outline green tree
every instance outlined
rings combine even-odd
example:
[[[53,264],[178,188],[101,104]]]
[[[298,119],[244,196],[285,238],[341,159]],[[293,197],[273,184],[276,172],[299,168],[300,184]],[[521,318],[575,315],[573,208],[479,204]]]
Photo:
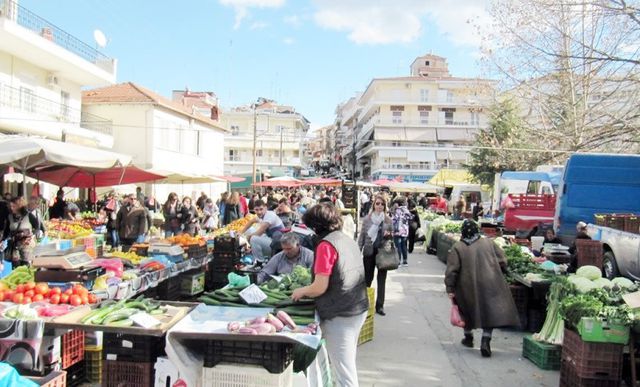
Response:
[[[470,151],[469,162],[464,166],[476,179],[483,184],[493,185],[495,174],[504,171],[532,170],[538,165],[554,159],[550,153],[536,149],[531,145],[536,143],[529,136],[523,121],[514,102],[508,99],[499,102],[490,108],[489,114],[490,120],[487,128],[479,132],[476,138],[474,147]]]

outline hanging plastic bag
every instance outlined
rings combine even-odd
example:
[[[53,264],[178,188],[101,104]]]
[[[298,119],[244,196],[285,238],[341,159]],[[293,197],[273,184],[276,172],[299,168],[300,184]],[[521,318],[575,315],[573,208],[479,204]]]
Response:
[[[465,323],[464,319],[463,319],[458,306],[455,302],[455,300],[452,300],[452,305],[450,313],[450,321],[452,325],[458,327],[463,328],[465,327]]]

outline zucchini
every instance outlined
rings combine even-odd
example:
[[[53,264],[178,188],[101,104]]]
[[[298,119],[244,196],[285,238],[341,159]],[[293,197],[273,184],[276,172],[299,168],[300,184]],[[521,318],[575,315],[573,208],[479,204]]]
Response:
[[[106,325],[112,326],[119,327],[128,327],[133,325],[133,320],[132,320],[129,318],[124,318],[126,319],[116,320],[118,321],[113,321]]]

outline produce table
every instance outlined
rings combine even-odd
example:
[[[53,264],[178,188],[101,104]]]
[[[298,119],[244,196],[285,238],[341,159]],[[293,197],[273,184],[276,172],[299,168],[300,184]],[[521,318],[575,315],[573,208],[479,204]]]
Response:
[[[210,306],[202,304],[196,307],[167,333],[166,351],[169,358],[178,368],[181,375],[186,380],[188,385],[195,385],[201,374],[204,356],[201,350],[193,345],[189,345],[190,341],[197,340],[202,343],[208,340],[225,340],[279,343],[302,344],[315,349],[321,345],[321,333],[319,329],[317,335],[284,332],[268,335],[245,335],[230,333],[226,330],[229,322],[250,320],[258,316],[263,316],[271,310],[270,308],[254,308],[250,307],[244,308],[217,306]],[[320,380],[323,379],[307,375],[311,379]],[[326,360],[316,358],[317,361]],[[311,383],[315,386],[319,384]],[[313,366],[309,368],[317,368]]]
[[[151,328],[133,327],[122,327],[102,325],[84,324],[78,320],[87,315],[91,310],[96,309],[88,306],[81,307],[63,316],[57,317],[45,322],[45,329],[66,329],[87,331],[89,332],[96,331],[116,333],[129,334],[160,337],[167,333],[167,331],[175,325],[198,305],[199,303],[166,301],[160,301],[162,305],[167,305],[172,307],[166,316],[159,320],[163,323],[156,327]]]

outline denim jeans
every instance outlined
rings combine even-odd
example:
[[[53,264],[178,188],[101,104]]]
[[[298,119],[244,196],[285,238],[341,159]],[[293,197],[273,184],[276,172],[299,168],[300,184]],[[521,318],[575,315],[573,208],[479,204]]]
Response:
[[[118,231],[115,229],[113,229],[112,231],[111,229],[111,233],[112,247],[115,247],[119,246],[119,238]]]
[[[395,236],[394,237],[394,241],[396,248],[398,252],[399,259],[401,263],[407,263],[408,252],[407,251],[407,237]]]

